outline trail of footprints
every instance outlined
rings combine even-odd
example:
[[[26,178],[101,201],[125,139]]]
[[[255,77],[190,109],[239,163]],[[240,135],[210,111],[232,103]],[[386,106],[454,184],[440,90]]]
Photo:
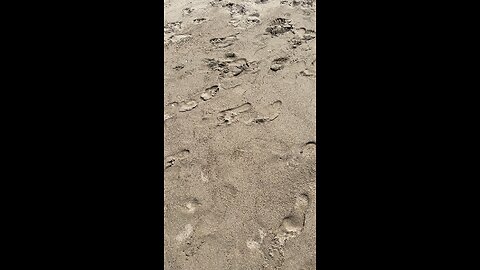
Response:
[[[282,105],[282,101],[278,100],[260,109],[262,112],[254,111],[251,103],[246,103],[214,113],[208,112],[205,113],[202,119],[206,121],[210,120],[211,125],[220,126],[228,126],[240,122],[246,125],[267,123],[273,121],[279,117]],[[172,103],[167,106],[164,115],[164,121],[173,118],[175,114],[173,111],[176,111],[180,113],[191,111],[198,107],[198,102],[194,100],[184,101],[178,103]],[[219,86],[212,86],[214,87],[207,88],[205,92],[200,95],[201,101],[207,101],[213,98],[219,91]]]
[[[213,85],[213,86],[206,88],[203,92],[199,94],[195,97],[184,101],[178,102],[173,102],[168,104],[164,109],[164,121],[165,121],[174,117],[176,113],[183,113],[191,111],[199,106],[199,102],[205,102],[215,97],[220,90],[220,85]]]
[[[305,227],[306,215],[310,202],[308,195],[302,193],[296,197],[289,215],[283,218],[279,224],[278,228],[266,232],[259,230],[259,241],[248,240],[245,245],[250,249],[261,253],[264,261],[263,269],[280,269],[284,263],[284,248],[287,243],[302,233]],[[218,127],[225,127],[240,123],[247,125],[261,124],[273,121],[281,115],[282,101],[278,100],[256,110],[253,104],[247,102],[223,110],[205,113],[203,120]],[[239,58],[233,53],[227,53],[225,59],[205,59],[207,66],[214,71],[218,71],[221,77],[233,77],[257,71],[258,63],[244,58]],[[293,33],[294,37],[288,40],[291,49],[295,49],[315,39],[316,31],[304,28],[295,28],[291,20],[284,18],[278,18],[270,22],[265,32],[273,38],[289,33]],[[185,100],[168,104],[164,111],[164,122],[178,115],[196,110],[204,103],[213,99],[224,90],[220,85],[213,85],[204,89],[192,97]],[[240,28],[248,28],[261,23],[260,14],[243,4],[228,3],[223,0],[213,0],[210,5],[225,8],[230,12],[231,19],[230,25]],[[187,259],[195,255],[202,246],[208,240],[208,236],[196,236],[197,225],[188,223],[180,229],[174,239],[185,247],[181,250]],[[189,40],[193,35],[181,33],[185,24],[181,21],[168,23],[164,27],[164,44],[180,43]],[[184,149],[164,157],[164,170],[179,165],[191,156],[190,150]],[[238,39],[238,33],[228,36],[213,38],[208,40],[213,48],[222,49],[232,46]],[[187,215],[193,216],[202,205],[196,198],[190,198],[182,203],[180,211]],[[315,160],[316,143],[312,141],[305,144],[300,148],[299,157],[310,160]],[[310,9],[315,7],[315,0],[282,0],[281,3],[295,7]],[[278,57],[271,62],[270,70],[274,72],[282,71],[288,61],[288,57]],[[209,20],[206,18],[196,18],[189,21],[195,25],[201,24]],[[316,74],[308,69],[300,72],[301,76],[312,77]],[[186,8],[183,12],[185,17],[190,16],[193,9]],[[256,4],[262,4],[269,0],[256,0]],[[202,173],[201,178],[202,182],[207,183],[208,181]],[[176,66],[175,70],[181,70],[185,66]]]
[[[214,119],[214,125],[219,126],[227,126],[237,122],[241,119],[243,123],[248,125],[253,124],[259,124],[273,121],[279,116],[282,105],[282,101],[278,100],[260,109],[261,112],[254,111],[251,103],[246,103],[214,113],[208,112],[203,116],[203,120],[210,120],[213,113]],[[238,58],[234,52],[225,53],[226,58],[221,60],[217,59],[204,59],[207,66],[214,71],[220,71],[220,75],[238,76],[243,73],[250,72],[254,72],[258,71],[257,67],[258,63],[253,61],[249,61],[245,58]],[[214,85],[205,89],[200,93],[196,94],[192,97],[179,102],[171,102],[164,107],[164,122],[175,117],[175,115],[192,111],[197,108],[200,104],[208,101],[214,98],[221,91],[225,90],[218,85]],[[289,58],[278,58],[274,60],[274,64],[281,65],[282,69],[284,64]],[[225,42],[229,39],[223,38],[219,38],[211,42],[218,44]],[[179,71],[184,66],[178,66]],[[272,64],[272,70],[274,69]]]
[[[281,269],[285,261],[285,247],[287,243],[297,237],[304,231],[306,223],[307,211],[311,204],[309,196],[305,193],[301,193],[296,196],[289,214],[282,219],[277,228],[271,228],[267,230],[261,229],[258,230],[259,236],[245,242],[246,247],[253,252],[257,253],[263,258],[262,269]],[[215,231],[198,233],[198,227],[201,222],[187,222],[182,226],[174,237],[175,241],[180,247],[185,260],[189,260],[196,255],[206,242],[211,241],[215,241],[216,237]],[[178,210],[186,216],[193,217],[203,206],[201,201],[194,197],[188,197],[178,201]],[[166,158],[167,167],[175,166],[176,162],[187,158],[190,153],[190,150],[183,150]],[[310,141],[300,147],[299,155],[305,157],[313,157],[315,154],[316,142]],[[217,220],[209,220],[213,216],[205,215],[203,221],[207,224],[216,224]],[[231,111],[241,112],[248,108],[235,107]]]
[[[277,269],[283,265],[284,261],[284,248],[287,242],[301,234],[305,228],[306,216],[307,211],[310,204],[310,200],[307,194],[299,194],[296,198],[290,214],[283,219],[278,228],[266,232],[262,229],[258,229],[259,235],[259,239],[246,240],[246,247],[253,251],[258,252],[262,255],[264,261],[262,265],[262,269]],[[178,233],[175,237],[176,242],[183,245],[183,250],[186,260],[195,255],[205,242],[212,235],[208,234],[204,236],[194,235],[195,229],[193,225],[188,223]],[[187,215],[193,215],[201,204],[196,198],[188,198],[182,205],[182,212]]]
[[[230,20],[229,24],[237,28],[248,28],[252,27],[261,23],[260,14],[252,7],[245,4],[241,4],[223,1],[224,0],[215,0],[210,2],[210,5],[214,7],[219,7],[227,9],[232,19]]]
[[[262,112],[254,111],[251,103],[245,103],[241,105],[218,112],[215,118],[216,122],[215,126],[228,126],[237,123],[242,123],[246,125],[259,124],[265,123],[273,121],[279,117],[282,104],[280,100],[274,102],[261,109]],[[205,119],[209,119],[206,116]]]
[[[280,224],[279,227],[273,230],[269,230],[268,234],[261,229],[259,231],[259,239],[251,240],[247,240],[246,245],[250,250],[258,252],[262,255],[264,261],[262,265],[262,269],[277,269],[281,268],[284,262],[284,248],[287,242],[301,234],[305,228],[306,214],[310,204],[310,200],[307,194],[300,194],[295,198],[295,202],[289,215],[284,218]]]

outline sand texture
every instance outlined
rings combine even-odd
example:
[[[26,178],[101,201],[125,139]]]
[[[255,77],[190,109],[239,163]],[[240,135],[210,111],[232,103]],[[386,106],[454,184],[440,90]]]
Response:
[[[316,269],[316,118],[316,95],[315,91],[316,69],[316,0],[250,0],[246,1],[224,0],[164,0],[164,178],[164,270],[293,269]]]

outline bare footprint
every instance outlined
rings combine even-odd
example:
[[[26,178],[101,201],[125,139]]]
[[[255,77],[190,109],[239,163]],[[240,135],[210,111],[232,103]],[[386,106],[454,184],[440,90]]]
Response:
[[[293,238],[297,236],[302,232],[305,225],[305,217],[309,204],[309,199],[306,194],[302,194],[298,196],[297,195],[293,209],[290,215],[284,218],[276,234],[275,238],[277,242],[282,247],[288,239]]]
[[[238,121],[238,117],[239,115],[248,111],[253,107],[250,103],[246,103],[239,106],[229,109],[222,111],[218,114],[217,119],[220,122],[216,125],[221,126],[230,125],[235,122]]]
[[[191,39],[192,37],[192,35],[188,34],[175,34],[169,38],[167,42],[170,43],[180,43],[185,42]]]
[[[200,96],[203,101],[206,101],[211,99],[219,92],[220,88],[218,85],[214,85],[214,86],[207,88]]]
[[[191,111],[198,107],[200,101],[207,101],[215,97],[220,90],[220,85],[215,85],[210,87],[209,87],[202,92],[191,96],[191,97],[186,100],[179,102],[174,102],[167,104],[164,108],[164,122],[169,119],[173,118],[177,113],[183,113]]]
[[[278,100],[264,108],[262,110],[262,114],[250,120],[249,123],[252,123],[259,124],[273,121],[279,117],[282,105],[282,101]]]
[[[179,112],[185,112],[190,111],[194,109],[198,106],[198,103],[196,101],[192,100],[190,101],[185,101],[180,103]]]
[[[181,151],[180,151],[172,155],[166,156],[164,159],[164,169],[168,169],[169,168],[176,165],[179,161],[186,159],[190,154],[190,151],[186,149]]]
[[[309,204],[310,204],[308,196],[305,194],[300,194],[295,198],[295,202],[290,214],[283,219],[280,225],[272,234],[273,239],[268,242],[271,244],[267,246],[267,252],[268,256],[265,256],[265,260],[263,265],[264,269],[280,269],[284,263],[284,247],[286,242],[290,239],[297,237],[303,230],[305,226],[306,214]]]

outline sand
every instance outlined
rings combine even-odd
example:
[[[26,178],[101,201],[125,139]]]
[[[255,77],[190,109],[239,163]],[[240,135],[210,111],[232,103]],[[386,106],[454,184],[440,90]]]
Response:
[[[316,111],[315,81],[316,77],[316,5],[314,0],[256,0],[243,1],[227,0],[164,0],[164,146],[164,269],[214,270],[223,269],[316,269]]]

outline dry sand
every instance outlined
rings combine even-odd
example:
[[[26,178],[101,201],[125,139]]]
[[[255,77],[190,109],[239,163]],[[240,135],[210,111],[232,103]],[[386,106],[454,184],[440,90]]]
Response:
[[[316,77],[316,29],[315,25],[316,7],[315,0],[250,0],[246,1],[224,0],[164,0],[164,87],[164,146],[164,245],[165,269],[211,270],[226,269],[316,269],[316,213],[316,121],[315,117],[316,105],[315,83]]]

